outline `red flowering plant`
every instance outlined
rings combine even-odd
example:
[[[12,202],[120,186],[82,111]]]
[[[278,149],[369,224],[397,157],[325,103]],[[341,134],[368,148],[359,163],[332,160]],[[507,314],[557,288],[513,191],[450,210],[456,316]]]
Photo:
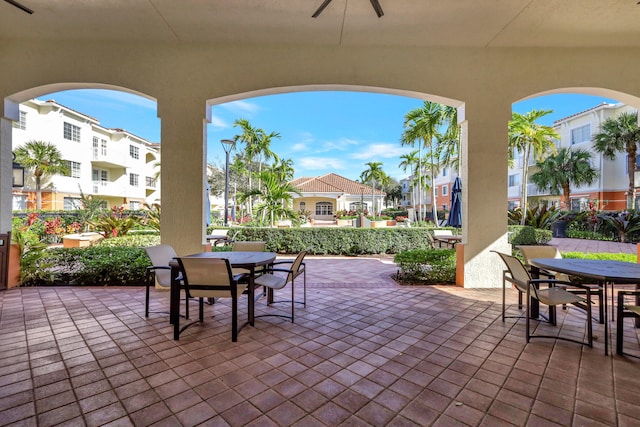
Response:
[[[130,229],[136,225],[136,219],[133,217],[124,213],[124,207],[113,206],[108,214],[106,213],[99,216],[97,220],[89,222],[94,228],[106,238],[122,236],[126,235]]]
[[[65,232],[65,228],[60,217],[56,217],[54,218],[47,218],[45,221],[45,240],[51,243],[60,243]]]

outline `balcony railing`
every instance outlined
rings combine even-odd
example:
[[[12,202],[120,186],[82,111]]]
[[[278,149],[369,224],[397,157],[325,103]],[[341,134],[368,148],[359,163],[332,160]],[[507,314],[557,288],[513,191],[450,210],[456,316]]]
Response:
[[[146,187],[151,188],[156,188],[157,186],[157,179],[150,177],[146,177]]]

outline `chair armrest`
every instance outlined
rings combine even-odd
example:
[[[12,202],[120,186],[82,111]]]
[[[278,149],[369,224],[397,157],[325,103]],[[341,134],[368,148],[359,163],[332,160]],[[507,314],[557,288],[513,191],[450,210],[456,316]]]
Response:
[[[168,266],[148,266],[146,269],[148,270],[146,271],[164,270],[169,270],[172,268]]]

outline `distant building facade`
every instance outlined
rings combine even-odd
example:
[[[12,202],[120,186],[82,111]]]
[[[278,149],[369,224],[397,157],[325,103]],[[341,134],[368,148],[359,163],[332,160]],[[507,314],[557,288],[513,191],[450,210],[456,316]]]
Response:
[[[529,167],[527,188],[529,203],[535,203],[539,201],[545,201],[564,210],[585,210],[592,206],[596,206],[600,210],[614,211],[626,209],[626,196],[629,185],[627,165],[627,157],[625,153],[617,153],[614,160],[607,159],[601,154],[595,151],[592,141],[593,136],[600,132],[600,126],[606,119],[615,117],[624,112],[635,112],[633,108],[620,103],[616,104],[603,104],[556,121],[553,126],[560,138],[556,143],[557,148],[568,148],[583,149],[592,153],[591,164],[593,168],[599,171],[599,177],[593,184],[579,187],[571,186],[570,201],[563,200],[563,195],[552,195],[548,189],[541,189],[531,182],[531,175],[537,171],[535,159],[531,155],[525,167]],[[508,170],[508,208],[512,209],[521,205],[522,199],[521,188],[522,173],[525,163],[523,157],[516,157],[513,168]],[[640,183],[640,157],[635,160],[635,177],[636,192]],[[636,195],[636,208],[638,205],[638,200]]]
[[[142,208],[143,203],[157,203],[160,198],[160,183],[157,177],[160,166],[160,145],[146,140],[121,129],[111,129],[101,126],[98,120],[52,101],[41,101],[33,99],[20,105],[20,120],[13,124],[13,150],[31,140],[49,142],[55,145],[68,165],[70,172],[69,176],[56,175],[48,177],[41,182],[43,210],[71,210],[80,208],[81,191],[86,195],[94,195],[106,201],[106,207],[121,206],[131,209]],[[13,210],[35,209],[35,176],[26,172],[24,188],[13,188]]]

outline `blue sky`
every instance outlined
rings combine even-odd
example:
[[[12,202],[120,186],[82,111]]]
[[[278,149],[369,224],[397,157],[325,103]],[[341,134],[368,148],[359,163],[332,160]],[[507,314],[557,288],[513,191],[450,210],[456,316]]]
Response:
[[[403,130],[403,118],[407,112],[422,105],[422,100],[391,95],[356,92],[300,92],[251,98],[212,107],[212,121],[207,127],[207,162],[221,166],[224,162],[224,153],[219,140],[233,138],[240,130],[232,125],[237,118],[245,118],[255,127],[280,134],[282,138],[272,141],[272,150],[282,158],[290,158],[294,161],[295,177],[316,176],[331,172],[356,180],[366,168],[365,163],[371,161],[383,162],[382,170],[397,180],[407,175],[397,166],[400,162],[399,156],[410,151],[411,147],[402,147],[399,141]],[[105,127],[125,129],[152,142],[160,142],[160,121],[157,117],[156,102],[122,92],[93,89],[84,89],[53,93],[38,99],[45,100],[52,99],[61,104],[95,118]],[[550,126],[554,121],[593,107],[603,102],[616,102],[610,99],[574,94],[570,95],[550,95],[531,99],[514,104],[514,111],[525,113],[533,109],[548,109],[554,112],[539,121]]]

